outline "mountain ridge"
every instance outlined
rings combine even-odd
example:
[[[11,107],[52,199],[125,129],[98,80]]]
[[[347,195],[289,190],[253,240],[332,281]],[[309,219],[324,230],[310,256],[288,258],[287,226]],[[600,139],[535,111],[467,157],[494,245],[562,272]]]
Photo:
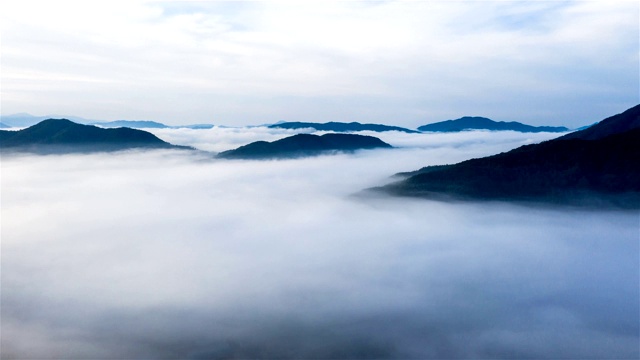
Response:
[[[222,152],[218,154],[218,158],[233,159],[259,159],[292,158],[320,155],[325,153],[336,152],[349,152],[362,149],[391,148],[392,146],[375,137],[352,134],[337,134],[331,133],[320,136],[311,134],[299,134],[284,138],[273,142],[259,141],[248,144],[235,149]]]
[[[558,139],[572,139],[595,140],[614,134],[638,128],[640,128],[640,105],[638,105],[624,111],[624,112],[606,118],[595,124],[578,131],[567,134]]]
[[[114,120],[116,121],[100,122],[94,122],[89,124],[105,128],[109,128],[126,127],[138,129],[147,129],[145,128],[154,129],[176,129],[180,128],[201,129],[209,129],[215,126],[211,124],[199,124],[183,125],[173,126],[167,125],[163,123],[158,122],[149,120]]]
[[[0,121],[8,127],[10,128],[19,127],[17,128],[29,127],[35,125],[40,122],[44,120],[51,119],[67,119],[79,124],[83,124],[86,125],[94,121],[75,116],[63,115],[65,116],[51,114],[53,115],[38,116],[32,115],[28,113],[16,113],[18,114],[4,115],[0,116]]]
[[[269,125],[269,128],[297,129],[312,128],[318,131],[350,132],[361,131],[372,131],[376,132],[393,131],[398,131],[408,133],[420,133],[417,131],[401,127],[379,124],[364,124],[357,122],[349,122],[351,123],[339,122],[316,123],[310,122],[280,122],[275,124]]]
[[[486,157],[467,160],[456,164],[425,167],[416,171],[404,173],[405,179],[376,189],[393,195],[439,199],[519,201],[584,206],[609,206],[635,209],[640,208],[640,167],[637,162],[640,157],[640,104],[621,113],[608,118],[586,129],[537,144],[522,146],[510,151]]]
[[[570,130],[565,127],[539,126],[533,126],[514,121],[510,122],[499,121],[495,121],[488,118],[475,116],[465,116],[460,118],[452,120],[447,120],[439,122],[423,125],[417,128],[419,130],[423,132],[456,132],[468,130],[481,130],[504,131],[508,130],[522,132],[565,132]]]
[[[0,139],[2,143],[0,149],[4,152],[62,153],[108,151],[115,151],[131,149],[192,149],[188,147],[173,145],[161,140],[151,133],[137,129],[123,128],[105,129],[90,125],[79,124],[67,119],[47,119],[25,129],[14,131],[0,130]]]

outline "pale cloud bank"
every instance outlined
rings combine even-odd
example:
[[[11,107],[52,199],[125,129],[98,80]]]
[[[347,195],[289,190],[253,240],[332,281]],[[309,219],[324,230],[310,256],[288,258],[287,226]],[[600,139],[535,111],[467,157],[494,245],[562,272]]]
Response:
[[[592,358],[637,358],[639,336],[638,213],[533,208],[495,203],[456,204],[388,198],[367,199],[350,195],[387,181],[389,175],[429,164],[457,161],[540,139],[521,134],[467,133],[432,137],[441,147],[430,147],[402,134],[388,134],[388,140],[404,141],[407,146],[389,150],[364,151],[353,154],[278,161],[222,161],[202,153],[160,151],[67,156],[11,157],[2,158],[2,358],[143,358],[174,359],[273,358],[421,358]],[[229,145],[249,141],[254,135],[231,133],[216,136]],[[189,131],[175,130],[186,139]]]
[[[353,132],[357,134],[377,137],[395,147],[413,149],[420,148],[439,152],[445,157],[453,154],[452,148],[467,149],[483,156],[509,150],[518,146],[539,142],[561,136],[557,133],[523,133],[512,131],[467,131],[456,133],[408,133],[393,131],[379,132],[367,131]],[[145,129],[163,140],[176,145],[190,146],[200,150],[218,152],[233,149],[246,144],[257,141],[274,141],[300,133],[312,133],[320,135],[328,132],[311,129],[288,129],[270,128],[262,126],[254,127],[214,127],[210,129],[168,128],[152,129]],[[398,156],[399,152],[394,152],[392,156]]]

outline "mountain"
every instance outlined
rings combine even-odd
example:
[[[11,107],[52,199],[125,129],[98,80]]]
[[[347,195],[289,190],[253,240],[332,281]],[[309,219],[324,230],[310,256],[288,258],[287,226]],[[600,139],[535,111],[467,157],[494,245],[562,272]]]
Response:
[[[418,130],[425,132],[457,132],[467,130],[487,130],[500,131],[509,130],[521,132],[565,132],[570,130],[565,127],[537,126],[532,126],[516,122],[499,122],[483,117],[472,117],[466,116],[461,118],[453,120],[448,120],[425,125],[418,127]]]
[[[140,129],[149,128],[153,128],[157,129],[164,128],[180,128],[203,129],[209,129],[215,126],[211,124],[196,124],[192,125],[170,126],[158,122],[145,120],[115,120],[117,121],[103,122],[95,122],[90,124],[106,128],[113,128],[124,127]]]
[[[573,129],[571,130],[576,131],[583,130],[588,128],[596,124],[597,124],[597,122],[595,123],[583,126]]]
[[[91,122],[91,121],[80,117],[51,115],[45,116],[36,116],[26,113],[19,113],[16,114],[0,116],[0,121],[9,128],[16,127],[22,128],[34,125],[44,120],[52,118],[64,118],[69,119],[77,123],[83,124],[87,124]]]
[[[621,133],[635,129],[640,128],[640,105],[637,105],[620,114],[609,117],[599,122],[580,131],[570,133],[559,138],[566,140],[571,139],[596,140],[604,138],[608,136]]]
[[[157,122],[153,121],[141,120],[115,120],[117,121],[103,122],[95,122],[90,124],[98,126],[105,128],[116,128],[120,127],[137,128],[167,128],[170,126]]]
[[[211,129],[216,125],[210,124],[191,124],[193,125],[189,125],[175,126],[171,128],[181,128],[200,129]]]
[[[230,159],[254,159],[287,158],[319,155],[324,153],[337,151],[348,152],[361,149],[392,148],[390,145],[375,137],[351,134],[325,134],[321,136],[309,134],[299,134],[272,142],[260,141],[251,143],[233,150],[226,151],[218,154],[218,157]]]
[[[104,129],[95,126],[78,124],[66,119],[48,119],[22,130],[14,131],[0,130],[1,152],[13,152],[56,153],[88,152],[103,151],[113,151],[137,148],[154,149],[168,148],[185,149],[189,147],[175,146],[163,141],[152,134],[141,130],[126,128]]]
[[[457,164],[426,167],[411,173],[405,173],[406,179],[377,189],[395,195],[444,199],[466,199],[499,200],[551,203],[585,206],[613,206],[625,208],[640,208],[640,104],[620,114],[608,118],[586,129],[538,144],[523,146],[508,152],[488,157],[468,160]]]
[[[408,129],[400,127],[377,124],[363,124],[356,122],[347,123],[341,122],[316,123],[306,122],[280,122],[269,126],[271,128],[295,129],[312,128],[319,131],[349,132],[362,131],[373,131],[377,132],[392,131],[397,131],[409,133],[418,133],[418,131]]]

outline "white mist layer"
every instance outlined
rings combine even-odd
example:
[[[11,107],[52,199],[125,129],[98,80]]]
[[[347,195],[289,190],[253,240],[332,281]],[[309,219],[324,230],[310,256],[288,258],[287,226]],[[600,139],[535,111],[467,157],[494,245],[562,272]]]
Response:
[[[539,142],[557,137],[561,135],[557,133],[523,133],[512,131],[469,131],[454,133],[408,133],[393,131],[383,132],[361,131],[352,133],[377,137],[395,147],[402,148],[427,148],[431,149],[453,147],[457,148],[473,146],[475,156],[482,156],[511,149],[521,145]],[[229,150],[256,141],[274,141],[300,133],[313,133],[319,135],[329,133],[325,131],[314,131],[314,129],[288,129],[270,128],[261,126],[248,128],[216,127],[209,129],[191,129],[187,128],[173,129],[169,128],[157,129],[145,129],[145,131],[151,132],[163,140],[176,145],[191,146],[200,150],[218,152]],[[487,154],[479,153],[480,149],[487,150]]]
[[[470,133],[457,136],[432,136],[431,144],[419,144],[411,134],[394,134],[383,140],[405,148],[283,161],[225,161],[183,152],[162,151],[70,156],[12,157],[2,159],[2,358],[638,358],[639,213],[530,208],[496,203],[455,204],[394,198],[361,199],[349,195],[384,182],[395,172],[485,155],[533,141],[523,134]],[[245,135],[224,141],[239,144],[251,136]]]

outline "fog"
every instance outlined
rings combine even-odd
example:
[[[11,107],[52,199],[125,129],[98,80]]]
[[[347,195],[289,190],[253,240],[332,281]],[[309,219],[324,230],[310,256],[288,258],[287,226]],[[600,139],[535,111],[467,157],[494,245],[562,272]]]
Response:
[[[357,134],[377,137],[397,148],[430,149],[430,153],[421,155],[414,153],[410,157],[418,160],[417,166],[424,166],[424,161],[442,161],[449,158],[452,149],[460,150],[468,147],[467,156],[483,156],[509,150],[521,145],[536,143],[563,135],[556,133],[523,133],[512,131],[481,131],[467,131],[456,133],[407,133],[395,131],[380,132],[366,131],[352,132]],[[315,131],[315,129],[291,129],[269,128],[264,126],[246,127],[216,127],[209,129],[172,128],[148,129],[143,129],[152,133],[164,140],[176,145],[190,146],[204,151],[219,152],[232,149],[256,141],[274,141],[300,133],[313,133],[319,135],[327,133],[326,131]],[[432,151],[436,149],[441,150],[437,154]],[[392,156],[396,157],[399,153],[395,152]]]
[[[152,359],[291,358],[434,358],[563,358],[568,359],[639,358],[640,215],[636,212],[587,211],[496,203],[448,203],[400,198],[351,196],[363,189],[385,183],[393,173],[490,154],[558,135],[478,132],[455,134],[420,134],[380,133],[382,139],[400,148],[292,160],[264,161],[217,160],[208,154],[172,150],[60,156],[15,156],[2,158],[2,263],[2,358]],[[153,133],[181,145],[209,144],[205,150],[220,151],[260,139],[273,140],[290,134],[279,129],[216,129],[208,130],[171,129]]]

